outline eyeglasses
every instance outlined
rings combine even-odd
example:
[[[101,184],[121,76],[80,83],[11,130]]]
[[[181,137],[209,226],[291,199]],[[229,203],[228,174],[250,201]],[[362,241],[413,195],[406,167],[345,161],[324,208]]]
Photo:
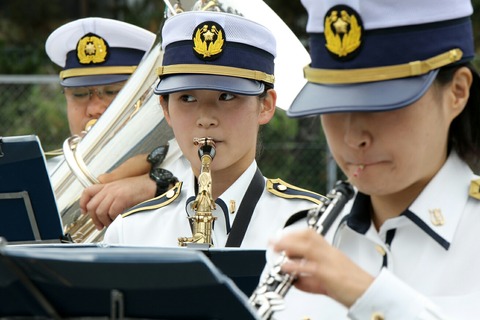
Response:
[[[87,103],[92,97],[94,93],[103,101],[110,103],[118,94],[125,84],[125,82],[124,82],[111,85],[90,87],[67,87],[63,88],[63,93],[65,94],[66,98],[77,103]]]

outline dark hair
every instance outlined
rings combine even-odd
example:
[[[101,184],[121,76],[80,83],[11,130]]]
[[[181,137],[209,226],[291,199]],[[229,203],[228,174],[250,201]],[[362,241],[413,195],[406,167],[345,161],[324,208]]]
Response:
[[[447,66],[440,69],[435,81],[440,85],[444,85],[452,81],[454,73],[461,67],[465,67],[469,68],[473,76],[473,81],[471,86],[469,99],[463,111],[453,121],[451,125],[448,137],[448,150],[455,150],[462,159],[470,165],[472,169],[477,173],[480,169],[480,76],[471,63],[452,66]]]
[[[271,89],[273,89],[273,85],[266,83],[264,83],[265,87],[264,91],[257,96],[261,99],[266,97],[267,95],[267,91]],[[169,94],[166,94],[162,95],[166,102],[168,103],[169,98]]]

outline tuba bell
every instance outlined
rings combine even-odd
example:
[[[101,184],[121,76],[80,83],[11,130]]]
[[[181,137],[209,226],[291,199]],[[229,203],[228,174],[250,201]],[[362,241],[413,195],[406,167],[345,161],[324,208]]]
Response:
[[[239,15],[259,23],[263,25],[273,32],[276,39],[277,51],[277,55],[275,59],[275,88],[278,93],[277,102],[277,107],[285,110],[291,105],[297,94],[304,86],[307,82],[303,75],[303,68],[311,62],[310,56],[301,42],[280,17],[262,0],[211,0],[207,1],[197,0],[164,0],[167,8],[167,16],[175,15],[179,12],[188,11],[195,9],[201,10],[220,11]]]

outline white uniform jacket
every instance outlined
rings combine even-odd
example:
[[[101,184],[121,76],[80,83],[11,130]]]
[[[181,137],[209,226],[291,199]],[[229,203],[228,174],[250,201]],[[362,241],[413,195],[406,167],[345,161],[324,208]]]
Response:
[[[286,310],[274,314],[275,319],[334,319],[384,319],[388,320],[423,319],[480,319],[480,180],[459,157],[456,153],[452,153],[443,167],[406,211],[398,217],[386,221],[377,233],[368,214],[369,198],[365,195],[358,193],[345,209],[348,214],[339,219],[333,241],[334,245],[339,248],[361,267],[377,278],[365,293],[349,310],[325,296],[304,293],[292,288],[286,296]],[[332,238],[333,232],[326,237]]]
[[[266,249],[269,240],[277,230],[281,230],[290,216],[298,211],[308,209],[317,205],[323,197],[315,193],[289,185],[278,179],[266,180],[257,170],[257,165],[255,160],[235,183],[226,190],[216,201],[216,207],[212,214],[217,218],[214,223],[212,238],[214,247],[219,248],[227,246],[255,249]],[[195,178],[192,171],[188,170],[183,177],[178,177],[180,181],[177,185],[166,193],[158,197],[142,203],[116,218],[114,222],[107,229],[104,242],[110,244],[120,244],[150,246],[178,247],[178,237],[191,237],[192,233],[188,217],[196,214],[191,206],[196,197],[195,190]],[[238,218],[240,211],[242,216],[246,212],[241,209],[249,204],[254,206],[249,210],[252,214],[242,241],[238,245],[227,243],[228,237],[242,229],[234,222],[244,220]],[[251,183],[257,185],[257,197],[259,201],[255,203],[247,190]]]

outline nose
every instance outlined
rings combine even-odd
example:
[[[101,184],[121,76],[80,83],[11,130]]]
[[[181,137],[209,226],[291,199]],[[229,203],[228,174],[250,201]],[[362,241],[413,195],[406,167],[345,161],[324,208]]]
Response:
[[[93,118],[98,119],[105,111],[108,108],[109,104],[102,99],[96,94],[92,94],[88,102],[86,111],[89,118]]]
[[[345,143],[351,147],[357,149],[363,149],[367,148],[371,145],[372,141],[372,135],[370,129],[371,122],[370,124],[367,120],[367,116],[361,113],[358,112],[354,113],[348,113],[346,120],[346,127],[344,139]]]
[[[205,103],[204,103],[199,106],[197,121],[196,122],[197,126],[206,129],[217,126],[218,124],[218,119],[216,116],[215,107],[209,104]]]

